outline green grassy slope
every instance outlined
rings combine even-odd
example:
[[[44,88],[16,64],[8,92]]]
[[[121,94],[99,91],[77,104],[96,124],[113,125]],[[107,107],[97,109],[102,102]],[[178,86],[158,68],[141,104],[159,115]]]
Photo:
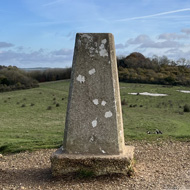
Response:
[[[67,104],[69,85],[69,81],[59,81],[57,82],[42,83],[39,88],[26,90],[2,93],[0,95],[0,152],[15,152],[25,150],[32,150],[42,148],[51,148],[60,146],[62,142]],[[190,95],[175,91],[178,89],[185,90],[190,90],[190,88],[184,87],[164,87],[160,85],[128,84],[124,83],[120,83],[121,89],[121,100],[126,99],[127,105],[122,105],[125,135],[126,140],[138,140],[142,139],[149,140],[155,140],[158,138],[168,139],[168,138],[184,140],[190,140],[190,113],[184,113],[182,107],[186,104],[190,104]],[[170,94],[166,97],[155,97],[136,95],[136,96],[127,94],[130,92],[146,92],[144,91],[150,92]],[[147,131],[154,133],[157,128],[164,133],[160,135],[152,134],[147,134]]]
[[[159,85],[141,84],[130,84],[120,83],[121,91],[121,100],[125,99],[127,102],[127,106],[122,106],[123,112],[123,116],[125,132],[125,139],[144,139],[171,138],[177,139],[186,140],[190,139],[190,113],[183,112],[183,106],[186,104],[190,105],[190,94],[187,94],[176,91],[179,90],[190,90],[190,88],[180,87],[163,86]],[[162,97],[157,97],[137,95],[136,96],[127,94],[133,92],[139,93],[144,92],[155,93],[168,94],[168,96]],[[160,135],[155,135],[155,130],[158,129],[164,134]],[[146,134],[148,130],[152,134]],[[133,106],[136,105],[136,107]]]

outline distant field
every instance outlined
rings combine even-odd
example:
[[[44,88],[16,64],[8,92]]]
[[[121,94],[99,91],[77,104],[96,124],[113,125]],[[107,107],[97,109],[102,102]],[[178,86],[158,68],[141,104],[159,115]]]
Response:
[[[69,81],[59,81],[55,82],[41,83],[39,88],[12,92],[0,93],[0,152],[16,152],[24,150],[31,150],[43,148],[53,148],[61,145],[63,137],[69,85]],[[186,103],[190,105],[190,94],[181,93],[175,90],[190,90],[188,87],[176,87],[157,85],[120,83],[121,91],[121,100],[125,100],[125,105],[122,106],[124,126],[125,136],[126,141],[131,140],[145,140],[168,139],[188,141],[190,140],[190,113],[183,113],[183,107]],[[133,92],[144,92],[168,94],[170,96],[162,97],[156,97],[137,95],[128,95]],[[155,134],[156,129],[160,130],[163,134]],[[147,134],[148,130],[151,134]]]

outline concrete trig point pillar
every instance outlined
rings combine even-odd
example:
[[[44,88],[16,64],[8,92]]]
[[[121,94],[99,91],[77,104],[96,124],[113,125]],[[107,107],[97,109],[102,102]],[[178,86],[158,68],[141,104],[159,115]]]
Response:
[[[134,147],[129,146],[125,146],[124,139],[122,115],[120,97],[117,67],[113,34],[107,33],[78,33],[76,37],[71,80],[68,103],[65,129],[63,147],[57,150],[51,157],[52,167],[52,172],[54,176],[58,176],[72,172],[83,171],[90,171],[97,175],[117,173],[127,174],[132,163],[134,151]]]

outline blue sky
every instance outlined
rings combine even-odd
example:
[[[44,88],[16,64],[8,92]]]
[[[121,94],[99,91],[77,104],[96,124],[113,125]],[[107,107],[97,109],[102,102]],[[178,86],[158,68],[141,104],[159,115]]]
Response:
[[[8,0],[0,0],[0,65],[13,65],[24,68],[35,67],[68,67],[72,65],[72,61],[75,38],[76,33],[80,33],[95,32],[93,33],[103,32],[114,33],[116,49],[117,56],[126,56],[134,51],[139,52],[149,57],[156,55],[161,56],[166,55],[168,58],[176,60],[182,57],[190,60],[190,0],[98,0]]]

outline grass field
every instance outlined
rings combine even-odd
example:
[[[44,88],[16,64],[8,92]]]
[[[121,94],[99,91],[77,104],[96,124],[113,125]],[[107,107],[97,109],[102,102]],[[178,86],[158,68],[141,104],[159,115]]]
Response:
[[[39,88],[26,90],[2,93],[0,95],[0,152],[18,152],[24,150],[32,150],[42,148],[53,148],[58,147],[62,144],[64,128],[68,95],[69,85],[69,81],[59,81],[57,82],[41,83]],[[188,141],[190,140],[190,113],[183,112],[183,107],[186,103],[190,105],[190,94],[181,93],[175,90],[190,90],[188,87],[175,87],[158,85],[140,84],[134,84],[120,83],[121,91],[121,100],[125,100],[125,105],[122,106],[124,126],[125,136],[126,141],[131,140],[147,140],[168,139]],[[132,92],[137,92],[164,93],[170,95],[165,97],[156,97],[137,95],[128,95]],[[162,134],[155,134],[156,129],[162,130]],[[151,134],[147,134],[148,130]]]

